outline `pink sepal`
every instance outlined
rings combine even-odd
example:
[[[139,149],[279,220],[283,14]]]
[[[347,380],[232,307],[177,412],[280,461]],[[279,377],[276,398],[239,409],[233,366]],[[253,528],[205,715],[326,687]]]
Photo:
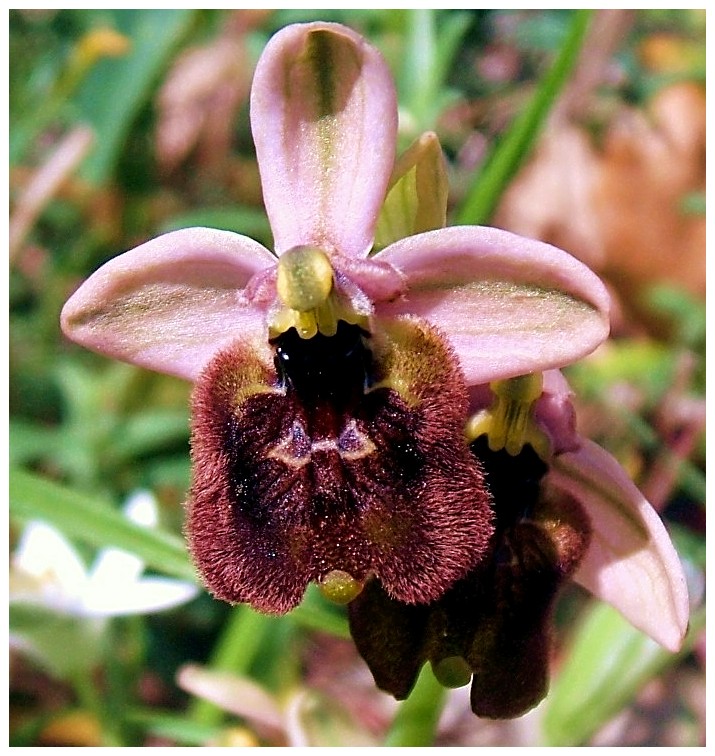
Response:
[[[677,553],[659,516],[613,457],[593,442],[584,439],[580,450],[557,457],[549,475],[550,482],[574,496],[583,507],[589,517],[593,530],[590,546],[573,579],[599,598],[613,606],[632,624],[669,650],[675,652],[680,649],[688,626],[689,604],[685,575]]]
[[[264,312],[243,297],[243,288],[255,274],[275,264],[275,257],[259,243],[235,233],[205,228],[190,228],[164,234],[109,261],[84,282],[63,307],[61,318],[62,331],[72,340],[99,353],[157,371],[193,380],[218,349],[236,339],[265,341]]]
[[[366,256],[372,245],[374,230],[395,159],[397,120],[396,96],[391,74],[380,53],[355,32],[339,24],[311,23],[286,26],[269,41],[256,67],[251,96],[251,121],[266,206],[278,255],[295,246],[310,244],[351,256]]]
[[[442,330],[456,349],[468,384],[477,384],[558,367],[574,362],[592,351],[608,336],[610,300],[603,284],[587,267],[565,252],[545,243],[528,239],[496,228],[463,226],[440,229],[409,237],[392,244],[374,257],[390,263],[407,277],[408,291],[405,297],[393,303],[378,304],[376,314],[394,315],[409,313],[426,319]]]

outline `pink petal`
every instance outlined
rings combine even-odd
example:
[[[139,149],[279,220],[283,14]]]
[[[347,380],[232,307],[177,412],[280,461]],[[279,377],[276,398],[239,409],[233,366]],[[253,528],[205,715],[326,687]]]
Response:
[[[375,259],[387,261],[406,275],[409,291],[402,300],[380,305],[376,314],[394,315],[410,313],[423,317],[442,329],[457,351],[468,384],[476,384],[566,365],[593,351],[609,334],[609,297],[602,283],[587,267],[568,254],[550,245],[494,228],[465,226],[441,229],[400,240],[376,255]]]
[[[615,607],[633,625],[673,652],[679,650],[688,627],[689,607],[685,576],[677,553],[660,518],[613,457],[593,442],[584,440],[581,450],[558,456],[548,478],[554,485],[571,493],[582,505],[590,518],[593,529],[591,544],[574,577],[576,581],[598,597]]]
[[[165,234],[111,260],[92,275],[65,304],[61,317],[62,330],[70,339],[99,353],[154,370],[193,380],[216,351],[237,338],[265,340],[265,325],[260,311],[242,296],[242,290],[253,275],[275,264],[276,258],[256,241],[230,232],[203,228],[189,228]]]
[[[263,187],[264,199],[278,254],[294,246],[309,244],[355,256],[366,256],[372,244],[374,229],[393,166],[397,124],[396,96],[390,72],[380,54],[351,29],[330,22],[286,26],[270,40],[256,68],[251,97],[251,121]]]
[[[341,282],[347,279],[354,284],[373,302],[377,301],[392,300],[405,293],[407,288],[404,276],[387,262],[371,258],[367,259],[337,255],[332,255],[331,260],[334,269]]]
[[[534,409],[535,422],[547,433],[551,442],[551,449],[556,455],[579,448],[581,440],[577,433],[576,426],[576,414],[572,402],[573,393],[568,383],[560,370],[549,370],[544,372],[543,377],[544,382],[542,394],[535,404]]]
[[[225,711],[248,720],[258,725],[281,731],[284,725],[283,716],[275,699],[264,689],[256,683],[233,672],[216,671],[194,664],[186,664],[179,669],[177,680],[179,687],[193,695],[209,701]]]

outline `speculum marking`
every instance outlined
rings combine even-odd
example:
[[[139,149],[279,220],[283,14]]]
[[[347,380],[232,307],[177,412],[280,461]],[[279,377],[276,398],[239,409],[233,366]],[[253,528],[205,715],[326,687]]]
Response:
[[[376,446],[368,436],[358,428],[355,419],[350,419],[342,429],[337,439],[332,437],[311,440],[303,424],[299,420],[294,421],[288,434],[267,452],[267,457],[277,460],[294,469],[300,469],[312,461],[313,452],[327,452],[334,451],[343,459],[347,461],[354,461],[368,456],[376,451]]]
[[[376,447],[368,435],[363,432],[358,428],[355,419],[350,419],[341,432],[337,442],[338,452],[342,458],[351,461],[361,459],[368,456],[376,451]]]

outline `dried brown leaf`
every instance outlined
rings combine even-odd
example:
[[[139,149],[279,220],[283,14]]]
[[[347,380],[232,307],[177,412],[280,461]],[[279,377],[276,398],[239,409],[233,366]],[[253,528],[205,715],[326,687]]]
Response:
[[[698,84],[683,82],[665,87],[641,110],[623,106],[609,125],[599,146],[584,129],[572,124],[557,125],[545,134],[533,158],[507,191],[495,218],[496,225],[561,246],[598,270],[619,293],[624,306],[636,307],[639,296],[652,285],[665,283],[679,286],[699,297],[705,294],[705,217],[685,211],[683,204],[689,195],[705,191],[705,93]]]
[[[204,46],[190,49],[181,55],[175,63],[158,95],[157,156],[160,166],[166,171],[173,171],[196,149],[199,164],[211,168],[224,165],[230,151],[236,113],[248,94],[250,85],[251,67],[241,34],[227,34]]]

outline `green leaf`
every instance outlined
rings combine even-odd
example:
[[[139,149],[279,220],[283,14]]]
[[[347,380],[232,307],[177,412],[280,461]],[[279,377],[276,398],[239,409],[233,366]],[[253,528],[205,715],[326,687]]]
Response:
[[[168,712],[135,708],[127,711],[125,717],[127,723],[137,726],[146,732],[159,737],[167,738],[178,743],[198,746],[205,745],[209,741],[216,739],[222,731],[218,726],[200,724],[187,717]]]
[[[607,350],[603,350],[587,362],[578,363],[568,366],[567,374],[582,394],[591,399],[597,399],[603,395],[609,385],[620,383],[629,383],[635,385],[651,407],[660,403],[667,390],[672,387],[676,366],[676,357],[671,349],[661,343],[640,339],[623,338],[617,341],[609,342]]]
[[[161,233],[189,227],[201,226],[225,230],[243,234],[271,245],[271,231],[266,214],[262,210],[246,207],[215,207],[194,210],[174,217],[165,222],[159,230]]]
[[[100,639],[102,622],[58,614],[43,607],[17,603],[9,607],[9,627],[14,638],[21,640],[29,655],[45,670],[55,677],[66,680],[70,680],[79,674],[88,674],[101,658],[101,643]]]
[[[704,192],[693,192],[684,196],[681,202],[681,210],[684,214],[701,215],[705,216],[706,208],[706,198]]]
[[[398,85],[401,105],[410,118],[409,132],[415,135],[435,127],[440,114],[456,96],[447,85],[446,80],[457,53],[459,45],[471,22],[469,14],[450,12],[441,16],[435,9],[409,9],[405,15],[405,45]]]
[[[696,349],[705,343],[706,325],[706,311],[705,302],[691,294],[674,286],[661,284],[653,287],[646,292],[647,301],[655,313],[663,316],[671,320],[674,328],[674,339],[680,344]]]
[[[112,453],[120,460],[125,461],[137,458],[142,455],[149,454],[173,444],[185,442],[188,450],[188,438],[189,434],[187,414],[185,410],[157,409],[147,409],[143,413],[130,417],[118,428],[116,441],[112,444]]]
[[[701,533],[694,531],[687,527],[673,523],[669,523],[668,529],[677,551],[683,560],[691,562],[695,568],[705,569],[707,560],[706,543]]]
[[[438,28],[437,47],[434,64],[435,69],[434,78],[437,86],[443,94],[446,87],[447,79],[454,64],[462,41],[473,22],[472,13],[451,11],[438,19],[437,24]]]
[[[79,88],[77,95],[80,120],[87,122],[94,128],[96,135],[95,148],[82,167],[83,176],[91,183],[102,184],[111,177],[131,127],[141,108],[148,100],[158,77],[176,46],[189,29],[197,11],[184,9],[114,10],[110,14],[118,31],[129,37],[131,44],[130,52],[122,58],[100,60]]]
[[[550,111],[577,61],[593,11],[585,10],[576,10],[566,39],[554,63],[540,83],[531,101],[514,121],[490,155],[483,170],[477,175],[473,184],[457,214],[456,224],[482,224],[487,222],[511,179],[529,154]]]
[[[238,605],[232,609],[220,636],[213,649],[207,668],[213,671],[226,671],[239,675],[246,674],[257,656],[263,639],[280,619],[273,616],[256,612],[246,605]],[[201,726],[217,726],[225,716],[225,712],[217,705],[203,698],[196,698],[188,711],[189,718]]]
[[[308,587],[304,598],[300,605],[291,611],[288,617],[301,627],[330,634],[340,638],[348,639],[351,637],[345,612],[343,607],[333,604],[323,597],[318,588],[313,584]]]
[[[35,461],[53,453],[60,447],[62,436],[55,427],[41,425],[35,422],[19,419],[10,421],[10,438],[9,451],[11,464],[20,465]]]
[[[167,575],[191,581],[196,579],[195,572],[189,560],[183,541],[174,535],[158,530],[151,530],[138,525],[129,520],[107,502],[98,500],[23,470],[16,469],[10,471],[10,512],[12,517],[25,521],[37,519],[51,524],[67,536],[97,547],[113,546],[137,555],[149,566]]]
[[[699,630],[704,626],[704,611],[691,617],[691,627],[683,650],[677,655],[671,654],[629,624],[623,617],[607,604],[598,604],[587,615],[565,655],[565,662],[551,686],[551,690],[545,706],[544,725],[545,746],[585,746],[593,735],[632,700],[645,683],[676,662],[689,651]]]

